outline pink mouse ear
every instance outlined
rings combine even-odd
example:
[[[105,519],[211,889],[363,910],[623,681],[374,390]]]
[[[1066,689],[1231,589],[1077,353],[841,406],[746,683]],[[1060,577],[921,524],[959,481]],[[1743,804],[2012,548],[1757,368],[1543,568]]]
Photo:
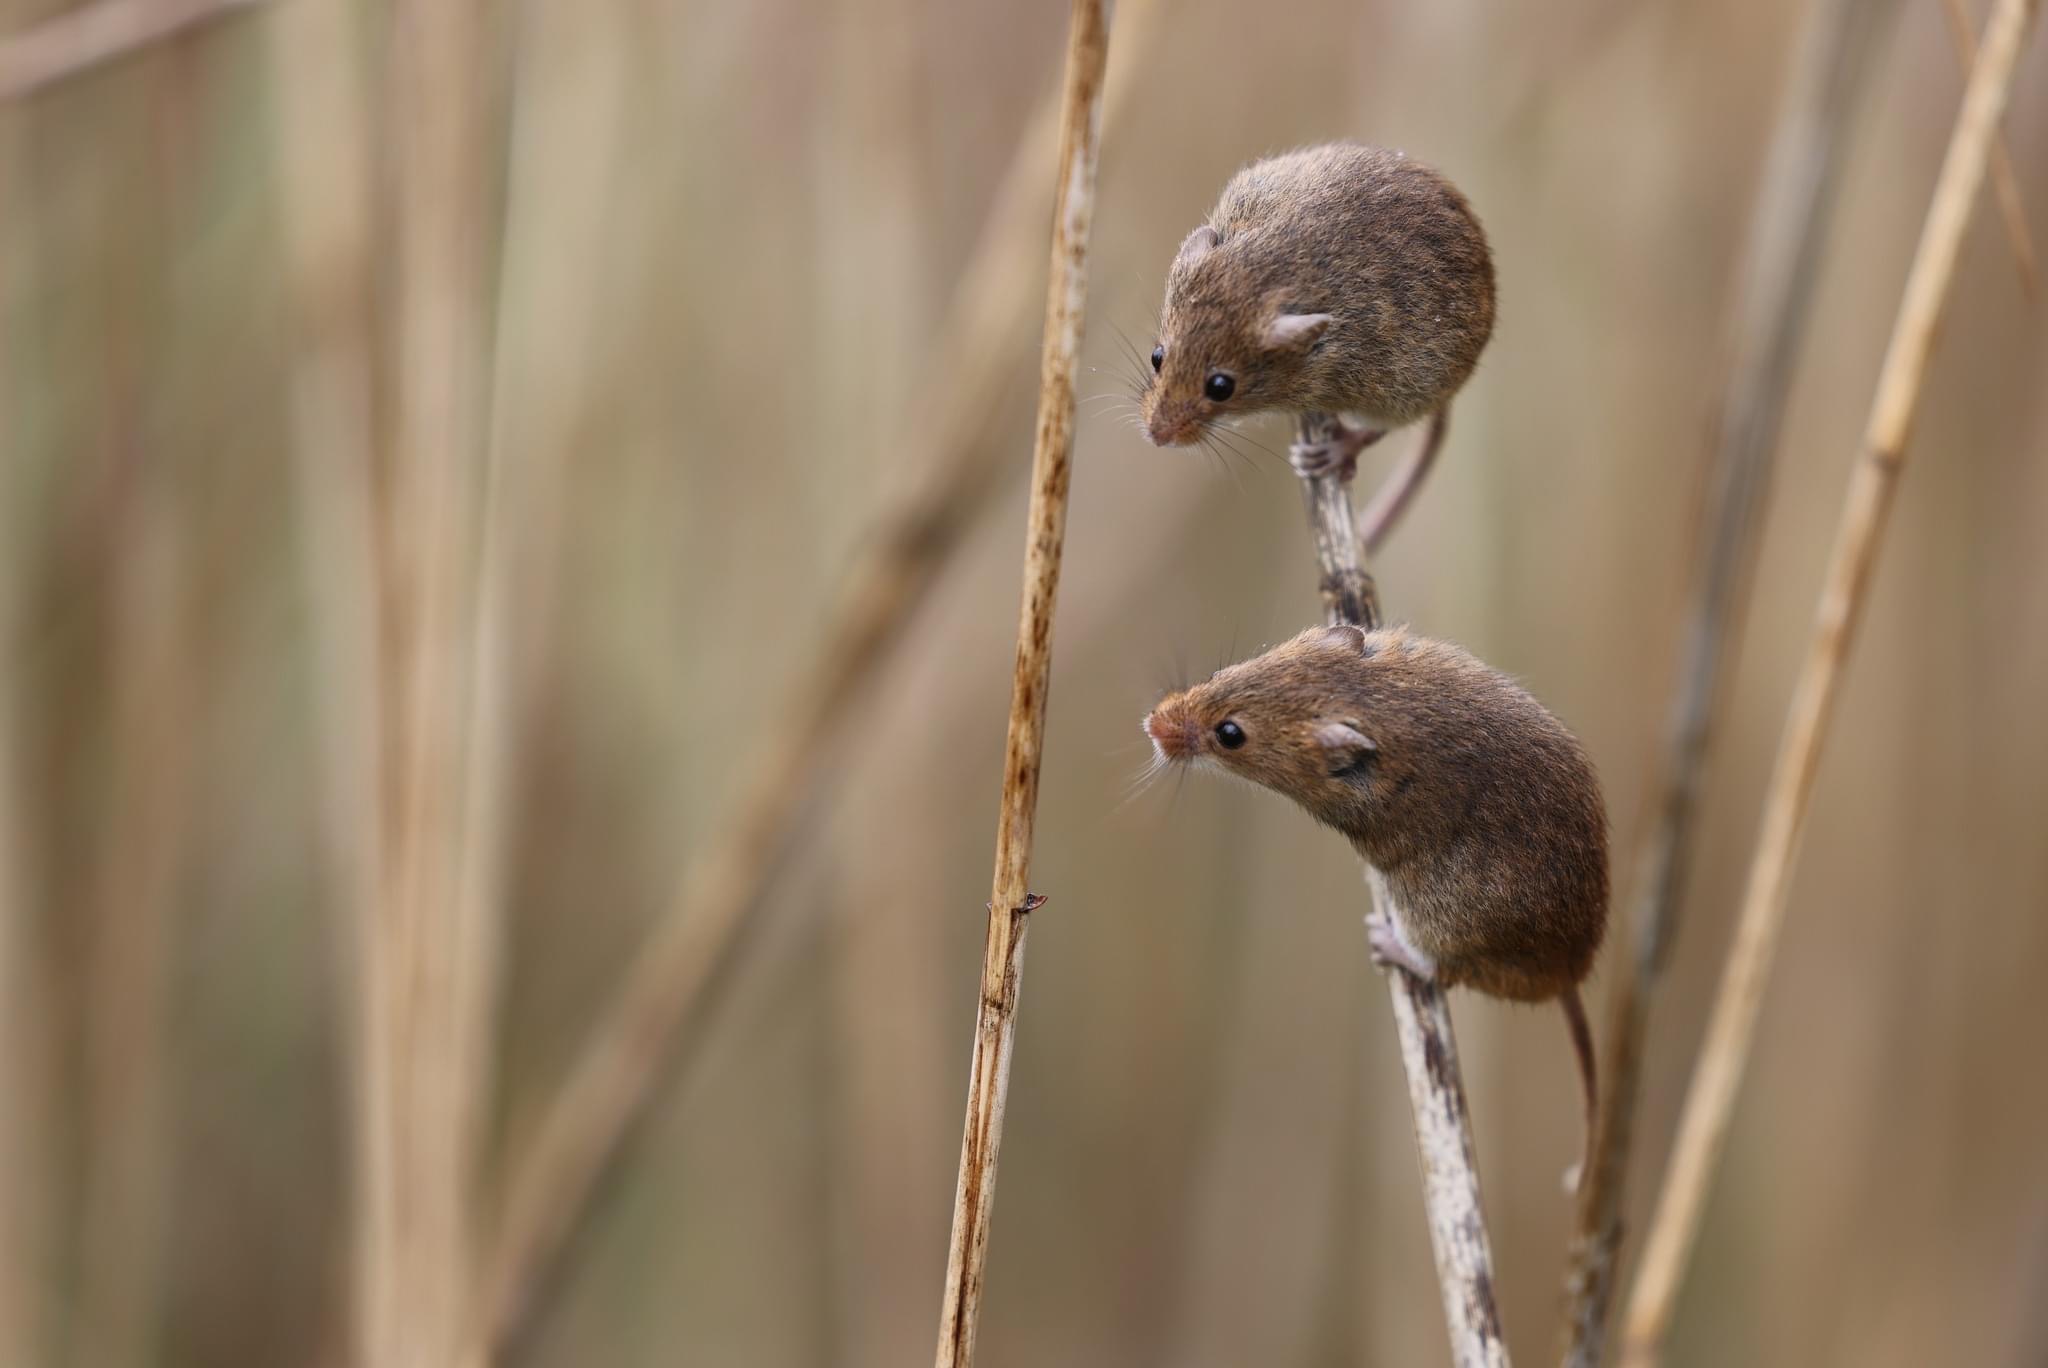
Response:
[[[1220,243],[1220,236],[1216,229],[1205,223],[1191,231],[1184,240],[1178,252],[1175,265],[1190,266],[1204,257]]]
[[[1334,320],[1332,315],[1325,313],[1282,313],[1275,316],[1268,325],[1265,341],[1269,350],[1289,350],[1307,346],[1321,336]]]
[[[1354,768],[1377,751],[1377,744],[1349,721],[1329,720],[1318,724],[1314,731],[1314,739],[1324,753],[1329,773],[1335,775]]]
[[[1369,654],[1367,647],[1366,634],[1363,628],[1349,624],[1340,624],[1325,628],[1322,640],[1328,645],[1354,652],[1362,656]]]

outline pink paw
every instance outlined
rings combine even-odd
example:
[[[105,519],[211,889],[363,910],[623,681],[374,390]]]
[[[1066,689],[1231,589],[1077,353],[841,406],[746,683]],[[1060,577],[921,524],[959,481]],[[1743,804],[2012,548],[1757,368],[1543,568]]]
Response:
[[[1397,966],[1427,982],[1435,980],[1437,968],[1433,960],[1409,941],[1395,921],[1384,912],[1376,911],[1364,918],[1373,962],[1382,966]]]
[[[1289,449],[1289,459],[1297,473],[1305,478],[1334,474],[1347,481],[1354,474],[1358,454],[1385,435],[1384,430],[1364,429],[1345,426],[1333,437],[1322,442],[1292,444]]]

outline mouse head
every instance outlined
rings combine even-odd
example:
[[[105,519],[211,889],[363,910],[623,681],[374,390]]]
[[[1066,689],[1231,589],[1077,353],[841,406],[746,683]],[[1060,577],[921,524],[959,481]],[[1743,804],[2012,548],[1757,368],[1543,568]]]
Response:
[[[1148,437],[1157,445],[1186,445],[1198,440],[1210,424],[1224,417],[1292,405],[1300,368],[1334,321],[1330,314],[1300,311],[1285,289],[1265,290],[1214,227],[1203,225],[1187,236],[1169,272],[1159,338],[1149,360],[1155,374],[1142,396],[1141,413]]]
[[[1388,800],[1408,787],[1401,781],[1412,756],[1404,734],[1374,701],[1384,688],[1382,665],[1403,653],[1407,639],[1401,632],[1367,632],[1353,625],[1311,629],[1267,653],[1221,670],[1205,682],[1166,697],[1144,720],[1143,727],[1161,761],[1207,763],[1291,798],[1323,822],[1353,835],[1368,829],[1386,814]]]

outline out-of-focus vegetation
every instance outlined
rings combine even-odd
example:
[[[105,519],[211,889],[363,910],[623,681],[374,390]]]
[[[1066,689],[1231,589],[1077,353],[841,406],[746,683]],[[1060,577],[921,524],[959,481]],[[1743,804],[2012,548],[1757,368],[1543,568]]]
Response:
[[[0,108],[0,1196],[0,1329],[53,1365],[336,1364],[351,1326],[352,902],[332,829],[331,709],[368,685],[323,649],[329,545],[290,406],[302,380],[287,234],[306,151],[282,131],[277,0]],[[481,1209],[627,967],[799,692],[848,563],[917,474],[903,458],[940,319],[1030,112],[1057,78],[1063,6],[671,2],[503,7],[514,36],[490,428],[516,484],[502,870],[505,969]],[[1251,425],[1245,460],[1148,448],[1109,401],[1083,409],[1033,884],[1039,889],[980,1350],[997,1365],[1430,1363],[1444,1352],[1403,1088],[1358,921],[1366,899],[1350,852],[1274,799],[1220,783],[1123,795],[1145,752],[1135,722],[1160,688],[1299,629],[1318,611],[1281,422]],[[1499,332],[1458,406],[1444,460],[1378,568],[1391,611],[1512,671],[1583,735],[1605,776],[1623,888],[1668,687],[1737,252],[1801,7],[1777,5],[1235,6],[1196,0],[1155,24],[1103,149],[1089,324],[1094,394],[1123,395],[1173,248],[1235,166],[1265,151],[1340,136],[1400,145],[1458,180],[1492,235],[1502,291]],[[2015,1362],[2048,1279],[2048,996],[2048,409],[2041,324],[1987,200],[1973,230],[1805,843],[1782,961],[1672,1347],[1674,1364]],[[1009,473],[825,766],[846,772],[808,822],[763,915],[520,1348],[530,1364],[899,1364],[928,1354],[941,1285],[1008,686],[1036,354],[1026,318],[985,438]],[[1908,0],[1866,89],[1787,421],[1751,612],[1720,730],[1684,933],[1654,1025],[1633,1213],[1645,1215],[1714,976],[1838,500],[1960,84],[1934,0]],[[1579,1117],[1569,1047],[1551,1012],[1456,1000],[1509,1341],[1527,1363],[1551,1348]],[[2048,222],[2048,56],[2035,44],[2008,127],[2031,217]],[[363,98],[382,118],[382,6],[364,6]],[[24,33],[66,5],[12,0],[0,34]]]

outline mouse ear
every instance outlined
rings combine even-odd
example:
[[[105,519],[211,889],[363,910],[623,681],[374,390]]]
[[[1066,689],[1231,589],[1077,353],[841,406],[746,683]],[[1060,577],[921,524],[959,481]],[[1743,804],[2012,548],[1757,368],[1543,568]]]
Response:
[[[1333,315],[1325,313],[1295,313],[1283,312],[1276,315],[1268,325],[1265,340],[1267,348],[1271,350],[1288,350],[1307,346],[1317,340],[1334,320]]]
[[[1339,624],[1324,629],[1322,640],[1324,644],[1354,652],[1361,656],[1370,656],[1365,629],[1351,624]]]
[[[1312,735],[1323,752],[1329,773],[1335,776],[1356,768],[1377,753],[1377,744],[1348,721],[1326,720],[1317,725]]]
[[[1220,243],[1220,235],[1212,226],[1205,224],[1194,229],[1184,240],[1178,252],[1175,264],[1181,266],[1192,265],[1206,255]]]

